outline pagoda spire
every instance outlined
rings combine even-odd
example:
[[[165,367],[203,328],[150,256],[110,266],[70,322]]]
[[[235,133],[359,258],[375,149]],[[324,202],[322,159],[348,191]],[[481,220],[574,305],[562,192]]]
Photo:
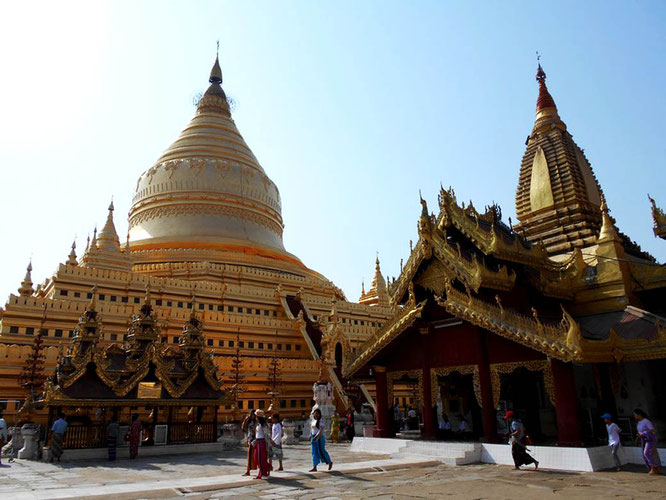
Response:
[[[197,108],[197,113],[215,113],[230,116],[230,110],[226,95],[222,87],[223,78],[219,60],[219,43],[215,61],[212,67],[209,77],[209,81],[210,85],[199,102]]]
[[[71,266],[77,266],[78,264],[76,252],[76,240],[74,240],[72,244],[70,253],[67,260],[66,265]]]
[[[575,142],[566,125],[560,118],[556,104],[546,85],[546,73],[539,62],[536,75],[538,94],[534,126],[527,139],[525,152],[522,159],[516,196],[516,213],[519,223],[513,228],[525,236],[531,244],[543,243],[549,255],[567,255],[577,248],[584,248],[594,245],[599,235],[602,223],[601,204],[604,194],[583,151]]]
[[[378,255],[377,253],[375,264],[375,273],[370,287],[366,294],[364,287],[359,302],[366,305],[387,305],[388,301],[387,282],[383,276]]]
[[[215,84],[220,85],[223,83],[222,71],[219,62],[219,40],[217,43],[217,49],[216,58],[210,74],[209,81],[211,84]]]
[[[605,201],[603,199],[600,207],[602,215],[602,222],[599,234],[598,240],[599,242],[606,241],[611,241],[622,242],[618,234],[614,224],[610,217],[608,208]]]
[[[33,284],[31,278],[32,266],[31,259],[26,269],[26,273],[24,279],[21,284],[20,288],[18,290],[20,296],[29,296],[34,293]]]
[[[96,244],[97,248],[112,251],[120,251],[120,244],[118,235],[114,224],[113,217],[114,205],[112,200],[109,206],[107,219],[97,239]]]

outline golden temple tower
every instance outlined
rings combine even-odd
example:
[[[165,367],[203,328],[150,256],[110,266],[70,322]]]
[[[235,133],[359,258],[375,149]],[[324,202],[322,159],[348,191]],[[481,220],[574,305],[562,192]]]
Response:
[[[583,152],[574,141],[565,124],[561,119],[554,101],[546,85],[546,74],[539,63],[536,77],[539,87],[534,128],[526,141],[527,146],[522,160],[516,197],[516,212],[520,223],[516,227],[517,231],[523,233],[530,242],[542,242],[550,256],[570,253],[574,248],[586,247],[595,244],[602,222],[601,206],[603,199],[603,193]]]

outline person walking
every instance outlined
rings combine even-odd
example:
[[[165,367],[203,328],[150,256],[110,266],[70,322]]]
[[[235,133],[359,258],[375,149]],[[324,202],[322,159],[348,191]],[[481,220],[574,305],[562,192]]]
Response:
[[[261,479],[265,477],[269,477],[273,466],[268,462],[269,450],[269,446],[267,443],[267,439],[270,434],[263,410],[256,410],[255,414],[256,420],[254,445],[255,461],[257,465],[258,473],[255,479]]]
[[[643,452],[643,456],[650,475],[656,475],[660,474],[661,463],[657,447],[657,435],[654,426],[644,411],[638,408],[633,411],[635,420],[637,421],[637,442],[640,442]]]
[[[256,423],[255,410],[251,410],[247,416],[246,416],[241,425],[241,430],[246,434],[247,452],[247,465],[246,472],[242,475],[246,476],[250,476],[250,471],[256,469],[256,465],[254,457],[254,444],[256,428]]]
[[[50,461],[53,462],[55,457],[59,463],[63,452],[64,437],[67,429],[66,415],[63,413],[59,413],[58,418],[53,424],[51,430],[52,433],[49,451],[50,451]]]
[[[527,443],[523,425],[515,416],[514,411],[507,411],[505,415],[504,419],[509,421],[510,427],[510,438],[509,443],[511,446],[511,451],[515,466],[515,470],[519,470],[522,465],[535,464],[535,470],[538,470],[539,462],[529,455],[526,447]]]
[[[271,418],[273,423],[271,430],[271,446],[273,455],[279,462],[279,467],[276,471],[283,471],[283,460],[282,439],[283,431],[281,422],[280,417],[278,413],[274,413]],[[269,461],[272,468],[272,457]]]
[[[7,424],[5,420],[2,415],[2,410],[0,410],[0,465],[2,465],[2,450],[4,446],[8,440],[8,431]]]
[[[139,419],[139,414],[136,413],[132,415],[132,420],[129,429],[129,448],[130,458],[133,459],[137,458],[141,435],[142,425]]]
[[[116,421],[117,419],[115,415],[111,417],[111,418],[109,423],[107,427],[107,438],[108,460],[111,461],[115,461],[117,454],[117,443],[119,432],[119,425]]]
[[[311,433],[311,450],[313,462],[313,467],[309,472],[317,472],[317,467],[321,462],[328,464],[328,470],[332,470],[333,463],[327,451],[326,452],[324,430],[321,424],[321,412],[317,407],[312,414]]]
[[[614,461],[617,471],[621,471],[621,462],[618,456],[618,451],[620,447],[620,429],[618,425],[612,421],[612,417],[609,413],[605,413],[602,417],[605,422],[608,435],[608,443],[611,450],[612,457]]]

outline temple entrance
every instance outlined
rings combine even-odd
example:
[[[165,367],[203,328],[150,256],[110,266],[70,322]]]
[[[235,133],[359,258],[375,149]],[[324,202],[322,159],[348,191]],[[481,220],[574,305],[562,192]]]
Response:
[[[506,423],[503,419],[506,410],[513,410],[524,425],[531,439],[536,443],[546,443],[555,442],[557,438],[557,427],[555,410],[545,389],[543,373],[539,371],[532,371],[521,367],[510,373],[500,375],[501,385],[499,409],[497,413],[498,433],[502,434],[508,431]]]
[[[461,374],[457,371],[445,376],[439,376],[432,382],[437,384],[436,414],[435,425],[438,430],[439,439],[462,440],[478,439],[482,432],[482,426],[481,409],[476,398],[474,391],[472,374]]]

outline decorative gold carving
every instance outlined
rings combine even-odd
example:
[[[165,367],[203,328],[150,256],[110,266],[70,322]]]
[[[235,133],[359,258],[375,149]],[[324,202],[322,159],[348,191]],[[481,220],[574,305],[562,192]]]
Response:
[[[666,239],[666,215],[662,209],[656,205],[655,200],[648,195],[648,198],[651,204],[653,221],[653,229],[655,236],[660,237],[658,238]]]
[[[473,374],[473,386],[476,399],[480,407],[482,407],[482,400],[480,382],[478,365],[458,365],[460,366],[443,367],[431,368],[431,399],[433,407],[437,405],[439,384],[437,382],[437,376],[445,377],[456,371],[462,375]]]
[[[493,364],[490,365],[490,371],[493,396],[493,404],[495,408],[499,407],[500,396],[501,392],[501,383],[500,374],[509,374],[521,367],[531,371],[541,371],[543,374],[544,387],[552,404],[555,405],[555,389],[550,361],[546,360],[536,360],[532,361],[528,361]]]
[[[269,217],[255,212],[248,209],[239,208],[222,204],[208,203],[173,204],[166,206],[160,206],[145,209],[133,215],[130,219],[130,229],[149,220],[177,216],[207,215],[224,216],[237,218],[258,224],[266,227],[280,236],[283,232],[283,226],[279,224]]]
[[[406,370],[402,371],[387,372],[387,401],[389,406],[393,405],[393,389],[395,381],[398,381],[403,378],[413,379],[417,379],[418,391],[419,396],[423,394],[423,370]]]
[[[377,353],[401,333],[410,326],[419,318],[426,303],[425,300],[418,304],[412,303],[405,307],[389,321],[384,324],[373,336],[360,346],[358,351],[360,354],[350,361],[343,369],[343,376],[348,377],[370,360]]]
[[[582,336],[578,325],[572,317],[563,310],[563,317],[561,323],[546,323],[534,318],[462,293],[454,289],[449,281],[446,287],[446,299],[436,298],[438,304],[446,308],[448,312],[471,323],[551,356],[565,361],[578,360],[582,354],[580,346]]]

